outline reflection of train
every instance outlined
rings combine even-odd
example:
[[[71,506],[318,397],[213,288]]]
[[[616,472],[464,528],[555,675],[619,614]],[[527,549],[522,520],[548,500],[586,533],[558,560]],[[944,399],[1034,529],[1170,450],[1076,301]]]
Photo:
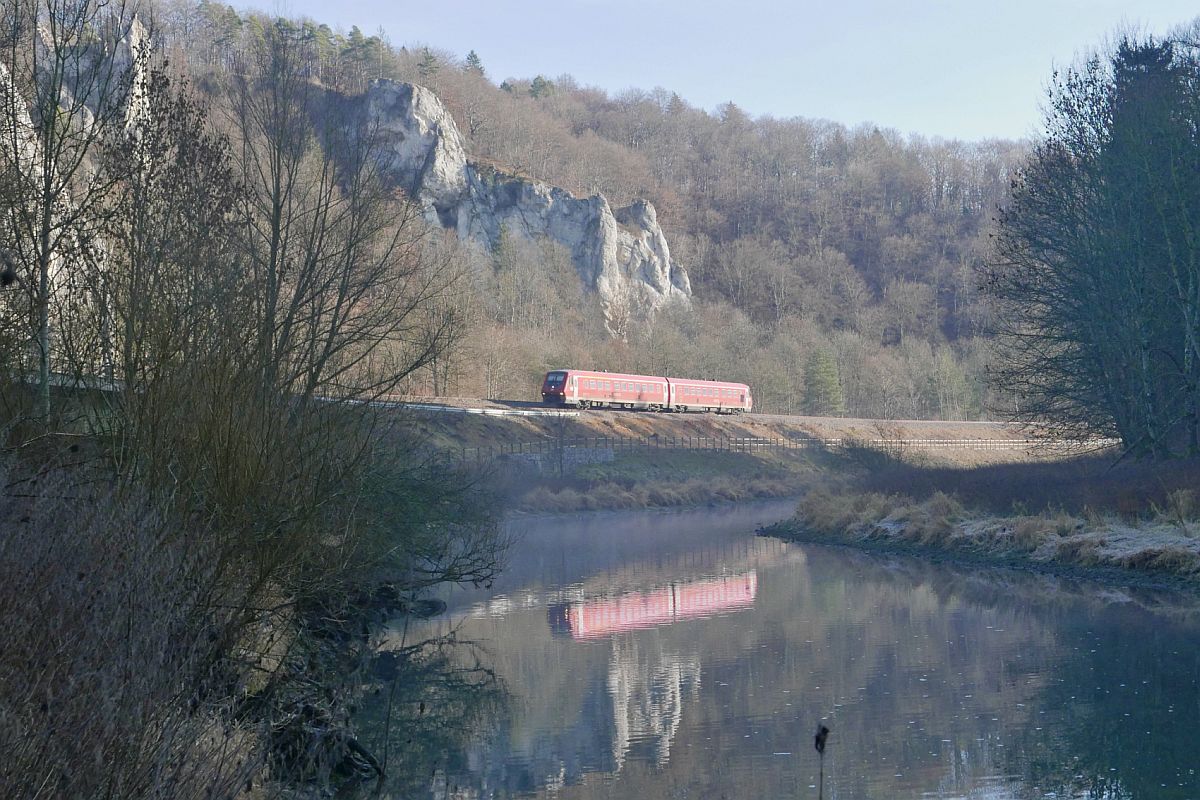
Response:
[[[673,411],[714,411],[718,413],[740,413],[752,410],[752,396],[746,384],[564,369],[547,372],[541,392],[543,401],[548,404],[582,407],[601,407]]]
[[[613,633],[650,627],[752,606],[756,595],[757,583],[756,572],[752,571],[740,575],[675,583],[645,592],[631,592],[612,597],[583,601],[552,604],[547,612],[553,634],[580,639],[599,638]]]

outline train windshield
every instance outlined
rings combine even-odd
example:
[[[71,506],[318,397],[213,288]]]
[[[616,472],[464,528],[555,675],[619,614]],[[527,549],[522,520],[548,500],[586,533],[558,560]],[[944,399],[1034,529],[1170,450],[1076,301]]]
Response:
[[[565,382],[566,372],[562,371],[555,371],[547,374],[546,379],[546,385],[550,387],[555,387],[560,386]]]

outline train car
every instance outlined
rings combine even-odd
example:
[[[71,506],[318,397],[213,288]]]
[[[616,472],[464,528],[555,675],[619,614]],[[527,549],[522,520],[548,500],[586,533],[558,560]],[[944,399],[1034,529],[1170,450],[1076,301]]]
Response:
[[[617,408],[681,412],[694,411],[732,414],[752,411],[753,404],[750,389],[746,384],[640,375],[561,369],[548,372],[540,389],[544,404],[583,408]]]
[[[673,378],[666,378],[669,387],[668,398],[668,407],[676,411],[706,411],[720,413],[742,413],[751,411],[753,406],[751,393],[748,384]]]
[[[547,373],[540,393],[545,404],[584,408],[617,408],[651,410],[664,410],[668,408],[669,385],[665,378],[650,376],[565,369]]]

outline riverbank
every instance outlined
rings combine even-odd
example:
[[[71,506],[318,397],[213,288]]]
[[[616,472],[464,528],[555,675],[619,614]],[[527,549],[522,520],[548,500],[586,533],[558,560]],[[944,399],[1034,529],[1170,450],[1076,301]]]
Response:
[[[1192,463],[1114,465],[1102,458],[1093,457],[1055,464],[1004,465],[966,470],[931,469],[897,463],[812,490],[799,502],[795,516],[764,531],[785,540],[827,543],[1078,575],[1131,583],[1200,589],[1200,502],[1194,489],[1200,465]]]
[[[676,509],[796,496],[813,483],[820,471],[820,455],[799,451],[780,453],[745,453],[722,451],[658,451],[651,450],[617,455],[611,461],[580,466],[562,479],[529,476],[528,481],[513,478],[512,509],[522,513],[564,513],[607,510]]]

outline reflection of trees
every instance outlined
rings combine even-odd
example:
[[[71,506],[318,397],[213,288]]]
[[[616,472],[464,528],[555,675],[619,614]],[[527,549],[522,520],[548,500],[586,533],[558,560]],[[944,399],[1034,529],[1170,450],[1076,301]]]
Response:
[[[613,638],[608,674],[608,688],[615,727],[612,749],[616,769],[620,770],[631,747],[636,744],[647,745],[652,753],[652,760],[659,767],[667,767],[671,745],[682,718],[685,692],[694,700],[700,689],[700,661],[698,656],[683,657],[652,646],[658,642],[648,640],[645,645],[635,635]]]
[[[1198,797],[1196,778],[1177,771],[1193,764],[1200,734],[1163,720],[1163,707],[1172,702],[1179,717],[1200,710],[1200,657],[1194,653],[1195,623],[1183,614],[1157,613],[1043,576],[961,570],[909,560],[806,548],[807,558],[791,559],[788,551],[758,563],[758,590],[753,610],[582,641],[552,636],[543,602],[515,602],[503,613],[467,617],[459,633],[487,643],[489,662],[519,702],[491,738],[471,746],[469,762],[445,787],[468,784],[484,796],[554,792],[557,797],[803,797],[817,775],[811,740],[815,719],[828,719],[834,731],[826,761],[827,796],[878,798],[935,793],[938,797],[1021,798],[1057,795],[1101,798]],[[668,557],[609,570],[623,585],[688,580],[687,564]],[[710,570],[714,559],[699,555],[695,562]]]
[[[509,695],[492,669],[486,666],[479,648],[448,636],[380,653],[375,666],[376,688],[356,720],[369,749],[378,755],[386,774],[381,786],[373,788],[383,797],[453,796],[457,794],[454,776],[464,774],[479,765],[471,763],[470,744],[485,736],[508,711]]]
[[[1038,699],[1043,706],[1064,709],[1062,723],[1052,731],[1024,731],[1029,744],[1022,749],[1035,755],[1023,767],[1031,782],[1067,797],[1072,790],[1092,798],[1146,798],[1181,800],[1200,797],[1200,776],[1197,769],[1200,733],[1194,721],[1200,709],[1200,654],[1197,650],[1195,622],[1154,615],[1132,603],[1061,614],[1061,639],[1076,655],[1062,663],[1057,680],[1051,683]],[[1071,753],[1077,760],[1037,756]]]

